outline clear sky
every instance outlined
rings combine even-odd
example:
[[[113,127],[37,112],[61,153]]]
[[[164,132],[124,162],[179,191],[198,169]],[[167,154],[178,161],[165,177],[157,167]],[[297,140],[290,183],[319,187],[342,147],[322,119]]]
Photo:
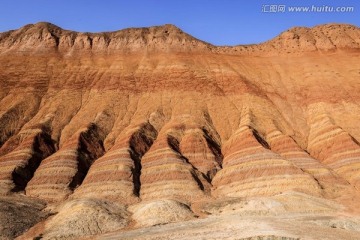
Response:
[[[26,24],[42,21],[50,22],[66,29],[87,32],[112,31],[130,27],[142,27],[172,23],[186,32],[200,39],[216,45],[231,45],[257,43],[268,40],[289,28],[295,26],[312,26],[325,23],[347,23],[360,26],[360,0],[342,0],[261,0],[174,0],[126,0],[60,0],[56,1],[48,0],[0,0],[0,32],[18,28]],[[315,10],[323,12],[291,12],[289,7],[313,7],[321,7],[325,10],[319,8]],[[336,12],[336,7],[353,7],[352,12]],[[332,12],[328,11],[330,7],[334,7]],[[329,7],[327,11],[324,7]]]

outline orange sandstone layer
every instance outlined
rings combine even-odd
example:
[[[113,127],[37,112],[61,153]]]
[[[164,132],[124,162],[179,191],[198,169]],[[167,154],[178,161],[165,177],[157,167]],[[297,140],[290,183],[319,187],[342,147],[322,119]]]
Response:
[[[169,209],[173,206],[187,216],[179,219],[188,219],[194,217],[186,204],[229,197],[268,197],[286,192],[296,191],[323,198],[355,199],[360,185],[360,93],[360,28],[343,24],[330,24],[307,28],[293,28],[266,42],[256,45],[227,47],[215,46],[194,38],[172,25],[121,30],[116,32],[94,33],[80,33],[62,29],[49,23],[29,24],[17,30],[0,33],[0,194],[33,197],[52,203],[69,202],[69,209],[87,204],[94,209],[101,209],[106,217],[110,208],[122,213],[125,219],[129,214],[123,205],[141,204],[134,210],[143,225],[163,221],[144,218],[142,212],[150,213],[156,209]],[[114,218],[114,228],[128,224],[125,220],[118,224]],[[73,213],[82,216],[86,210]],[[54,218],[54,227],[61,219]],[[66,218],[64,211],[58,216]]]

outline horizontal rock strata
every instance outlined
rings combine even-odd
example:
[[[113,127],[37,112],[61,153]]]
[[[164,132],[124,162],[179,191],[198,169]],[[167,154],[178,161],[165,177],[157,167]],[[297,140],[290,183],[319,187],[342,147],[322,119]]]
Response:
[[[251,113],[244,113],[238,131],[232,136],[227,144],[224,148],[224,152],[223,169],[214,177],[213,182],[214,189],[213,194],[218,197],[223,196],[236,197],[255,196],[259,195],[267,196],[277,194],[284,191],[293,190],[307,192],[313,194],[319,194],[320,188],[318,184],[311,175],[305,173],[299,168],[279,155],[271,151],[268,144],[251,125]]]
[[[30,130],[22,132],[23,138],[19,146],[9,153],[1,157],[0,158],[0,193],[5,195],[11,192],[24,190],[27,184],[30,180],[43,159],[50,155],[55,151],[55,147],[49,135],[40,129],[30,129]]]
[[[267,228],[275,219],[280,230],[289,219],[278,219],[279,214],[308,214],[325,216],[325,214],[357,215],[360,183],[360,91],[359,78],[360,28],[345,24],[327,24],[308,28],[298,27],[289,29],[273,39],[260,44],[231,46],[215,46],[195,38],[172,25],[126,29],[114,32],[82,33],[63,29],[50,23],[28,24],[20,29],[0,33],[0,197],[10,199],[2,203],[7,216],[14,212],[21,222],[6,221],[3,236],[14,238],[23,233],[22,239],[72,239],[121,229],[120,239],[128,229],[189,220],[193,223],[210,220],[218,225],[217,217],[197,220],[192,218],[226,214],[238,224],[239,216],[263,216],[278,215],[274,219],[263,221]],[[25,204],[34,218],[11,209],[18,204],[7,204],[20,198],[37,204]],[[268,237],[268,232],[253,233],[241,237]],[[304,228],[291,228],[301,233],[315,228],[310,224]],[[221,236],[222,232],[211,229],[211,237]],[[330,229],[342,237],[345,230]],[[198,238],[200,230],[194,224],[193,228]],[[161,231],[162,227],[153,227],[149,231]],[[323,236],[323,228],[313,236]],[[40,214],[44,210],[53,216]],[[334,239],[347,239],[332,235]],[[232,226],[226,225],[232,234]]]
[[[157,139],[141,160],[142,167],[140,179],[141,183],[140,196],[142,200],[165,198],[176,199],[184,201],[189,201],[201,197],[203,194],[204,187],[199,177],[198,173],[185,157],[180,153],[179,146],[179,141],[174,136],[164,133],[160,133]]]
[[[328,166],[345,179],[356,188],[359,189],[360,185],[360,147],[358,142],[351,135],[335,124],[333,122],[326,114],[318,114],[311,119],[308,151],[315,157]]]
[[[87,197],[100,198],[116,200],[127,203],[136,200],[139,195],[140,185],[140,176],[141,166],[140,162],[142,157],[156,139],[157,133],[156,129],[149,123],[145,123],[129,129],[116,143],[105,155],[96,160],[90,168],[81,186],[78,188],[73,196],[78,198]]]
[[[59,201],[63,200],[69,196],[75,188],[81,184],[87,172],[93,161],[102,155],[104,151],[102,144],[98,137],[96,125],[90,125],[89,127],[78,131],[59,151],[42,161],[34,176],[28,184],[25,190],[27,195],[40,198],[49,201]]]
[[[289,136],[284,135],[279,130],[274,130],[268,134],[267,138],[271,148],[271,150],[279,154],[284,158],[292,162],[295,166],[299,168],[306,173],[312,176],[319,184],[321,188],[332,193],[341,191],[346,188],[350,187],[347,181],[343,179],[330,168],[312,157],[305,151],[299,147],[295,141]]]

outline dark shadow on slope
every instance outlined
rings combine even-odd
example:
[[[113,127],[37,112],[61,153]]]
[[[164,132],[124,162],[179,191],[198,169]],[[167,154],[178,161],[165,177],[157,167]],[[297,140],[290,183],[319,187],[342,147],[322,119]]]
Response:
[[[206,140],[208,146],[210,150],[211,150],[215,157],[215,160],[219,165],[222,169],[223,157],[223,155],[221,151],[221,147],[213,138],[205,128],[203,128],[204,136]],[[216,174],[217,173],[217,169],[214,168],[206,173],[206,177],[210,183],[212,179]]]
[[[82,183],[92,163],[98,158],[102,156],[105,152],[102,139],[100,139],[98,127],[94,124],[90,124],[87,131],[81,133],[79,137],[78,150],[77,148],[78,154],[78,167],[77,172],[73,178],[71,183],[69,185],[69,189],[73,190]]]
[[[168,135],[167,137],[167,141],[170,148],[174,151],[179,154],[180,158],[186,163],[190,165],[191,165],[192,169],[193,169],[190,173],[194,180],[202,191],[204,191],[204,185],[197,174],[201,174],[195,166],[193,166],[187,158],[181,154],[179,143],[179,142],[174,136]],[[207,180],[209,179],[205,178],[206,181],[209,181]]]
[[[14,192],[23,191],[28,183],[31,179],[33,177],[34,173],[39,166],[42,160],[54,153],[56,149],[53,141],[48,133],[43,132],[39,134],[34,138],[33,148],[33,152],[31,157],[25,166],[21,166],[16,168],[12,173],[12,178],[15,185],[14,189],[11,190]]]
[[[155,128],[149,123],[145,123],[132,135],[129,141],[130,149],[130,155],[134,163],[134,169],[133,167],[132,172],[134,187],[134,195],[139,196],[141,184],[140,178],[141,172],[141,159],[143,155],[147,152],[155,140],[157,136],[157,132]]]
[[[253,134],[256,139],[264,148],[269,149],[270,149],[270,147],[268,143],[263,139],[256,129],[251,128]]]

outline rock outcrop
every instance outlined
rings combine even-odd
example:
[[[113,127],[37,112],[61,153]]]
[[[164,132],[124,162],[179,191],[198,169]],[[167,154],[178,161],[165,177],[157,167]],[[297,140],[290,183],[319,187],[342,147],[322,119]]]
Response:
[[[116,200],[126,203],[134,202],[138,201],[140,186],[141,157],[145,154],[152,144],[157,135],[157,130],[148,122],[135,127],[131,128],[125,133],[123,138],[118,141],[105,155],[96,160],[89,170],[82,184],[76,191],[73,197],[83,198],[84,197],[92,197]]]
[[[48,218],[42,225],[42,229],[39,230],[35,227],[32,231],[33,235],[36,235],[35,238],[43,239],[77,239],[84,236],[95,235],[105,232],[108,232],[121,229],[127,226],[129,220],[128,216],[129,214],[123,205],[99,200],[84,198],[82,199],[69,201],[55,209],[56,215]],[[31,237],[24,235],[21,239],[28,239]]]
[[[99,138],[97,131],[97,127],[94,125],[90,125],[89,127],[79,131],[71,138],[64,145],[59,151],[42,161],[31,181],[27,184],[26,189],[27,195],[37,197],[49,201],[60,201],[66,199],[72,192],[75,188],[81,184],[88,171],[93,161],[103,155],[103,149],[102,142]]]
[[[223,169],[217,174],[213,180],[214,192],[215,196],[241,197],[248,196],[253,196],[272,195],[280,193],[284,191],[295,190],[306,192],[317,195],[320,191],[320,187],[311,175],[307,174],[288,160],[283,158],[279,155],[271,151],[268,144],[251,125],[252,117],[250,112],[245,111],[242,115],[242,119],[240,123],[239,128],[229,140],[226,146],[224,146],[224,154]]]
[[[356,188],[359,189],[360,185],[360,177],[357,173],[360,168],[360,149],[359,142],[348,133],[334,123],[328,115],[320,112],[311,118],[308,151],[315,157],[328,166],[345,179]]]
[[[165,199],[161,200],[154,201],[146,202],[133,206],[131,210],[133,211],[133,217],[139,227],[144,227],[157,225],[170,223],[175,222],[186,221],[194,218],[195,216],[188,206],[182,203],[172,200],[168,200]]]
[[[0,196],[9,199],[26,199],[29,213],[36,214],[27,222],[16,225],[17,231],[0,233],[0,237],[11,238],[24,234],[22,239],[41,238],[75,238],[118,230],[126,231],[130,229],[190,220],[220,213],[220,208],[207,211],[205,205],[232,200],[261,198],[265,205],[297,196],[297,207],[305,214],[322,214],[308,204],[301,205],[302,200],[313,198],[336,202],[341,205],[336,211],[349,211],[345,214],[358,214],[355,206],[359,199],[360,175],[360,84],[360,31],[359,27],[343,24],[329,24],[308,28],[293,28],[262,44],[230,47],[215,46],[192,37],[173,25],[127,29],[114,32],[94,33],[82,33],[66,30],[49,23],[28,24],[17,30],[0,33]],[[278,206],[281,214],[290,213],[291,205]],[[241,204],[234,206],[235,211],[248,208]],[[12,206],[7,200],[0,202],[0,206]],[[303,228],[318,236],[309,226]],[[226,208],[223,213],[230,214],[233,210]],[[341,236],[341,231],[334,231],[336,236]],[[270,236],[289,236],[281,233]],[[264,236],[259,233],[247,237]],[[323,213],[336,214],[325,209]],[[10,227],[9,217],[5,224]],[[54,216],[47,217],[50,210]]]

